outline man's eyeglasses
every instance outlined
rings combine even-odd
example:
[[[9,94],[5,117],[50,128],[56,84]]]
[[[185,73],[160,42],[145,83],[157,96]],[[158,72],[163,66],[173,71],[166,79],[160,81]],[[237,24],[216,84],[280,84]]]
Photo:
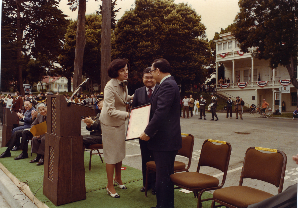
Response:
[[[157,69],[158,68],[154,69],[152,71],[152,69],[148,72],[151,73]]]

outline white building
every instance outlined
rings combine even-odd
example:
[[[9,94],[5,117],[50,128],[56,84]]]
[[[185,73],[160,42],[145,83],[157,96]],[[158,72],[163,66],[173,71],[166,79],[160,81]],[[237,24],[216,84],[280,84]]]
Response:
[[[37,90],[37,91],[41,91],[42,89],[46,89],[46,91],[59,92],[67,92],[68,90],[67,85],[68,81],[66,77],[55,77],[45,76],[42,81],[36,84]],[[71,89],[73,92],[73,79],[71,79]]]
[[[260,60],[254,57],[252,52],[246,53],[242,53],[234,36],[230,33],[220,34],[220,39],[214,41],[216,44],[216,83],[217,92],[227,97],[231,96],[234,101],[236,96],[240,96],[245,102],[246,106],[261,104],[263,99],[266,99],[273,111],[279,108],[279,100],[281,100],[281,105],[285,106],[285,111],[295,111],[297,104],[297,90],[293,85],[288,83],[290,79],[289,73],[285,67],[281,66],[274,69],[270,68],[268,60]],[[230,84],[226,84],[220,85],[218,75],[223,73],[224,75],[223,79],[230,79]],[[224,72],[219,72],[219,67],[221,63],[225,67]],[[280,93],[281,88],[285,92],[287,93]]]

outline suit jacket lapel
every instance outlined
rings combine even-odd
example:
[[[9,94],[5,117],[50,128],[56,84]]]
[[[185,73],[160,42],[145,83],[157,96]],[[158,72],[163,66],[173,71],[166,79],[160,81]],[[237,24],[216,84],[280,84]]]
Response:
[[[117,80],[118,79],[114,79],[113,84],[115,88],[115,92],[119,95],[120,99],[125,103],[126,103],[127,97],[127,87],[126,89],[126,93],[125,93],[123,98],[122,88],[119,84]]]

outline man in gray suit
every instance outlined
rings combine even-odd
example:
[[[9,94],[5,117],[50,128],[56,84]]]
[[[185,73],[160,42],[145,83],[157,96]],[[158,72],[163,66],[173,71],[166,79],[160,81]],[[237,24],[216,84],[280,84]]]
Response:
[[[171,67],[168,61],[162,58],[154,61],[150,71],[157,83],[160,83],[159,87],[154,92],[151,99],[151,104],[150,121],[144,132],[141,134],[140,139],[148,142],[148,149],[152,151],[156,166],[156,188],[157,208],[174,208],[174,186],[169,176],[174,173],[174,165],[175,157],[178,151],[182,146],[180,119],[180,98],[179,87],[174,79],[171,75]]]
[[[143,82],[145,86],[142,87],[135,90],[133,101],[132,103],[132,107],[135,108],[144,105],[149,104],[153,93],[158,87],[155,80],[151,74],[149,73],[151,69],[151,67],[147,67],[147,68],[143,70]],[[142,159],[142,166],[143,182],[143,186],[140,191],[143,192],[145,191],[146,175],[146,163],[154,160],[153,157],[152,152],[148,149],[147,145],[148,141],[139,140]],[[155,194],[155,173],[151,173],[148,177],[148,190],[152,188],[152,194]]]

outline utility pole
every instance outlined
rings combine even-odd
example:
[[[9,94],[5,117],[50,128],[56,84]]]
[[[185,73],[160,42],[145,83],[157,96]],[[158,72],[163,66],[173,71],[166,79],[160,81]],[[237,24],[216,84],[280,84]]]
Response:
[[[101,92],[103,92],[105,86],[109,79],[107,71],[108,65],[110,64],[111,60],[111,0],[103,0],[102,7],[102,23],[101,42],[101,88]]]

